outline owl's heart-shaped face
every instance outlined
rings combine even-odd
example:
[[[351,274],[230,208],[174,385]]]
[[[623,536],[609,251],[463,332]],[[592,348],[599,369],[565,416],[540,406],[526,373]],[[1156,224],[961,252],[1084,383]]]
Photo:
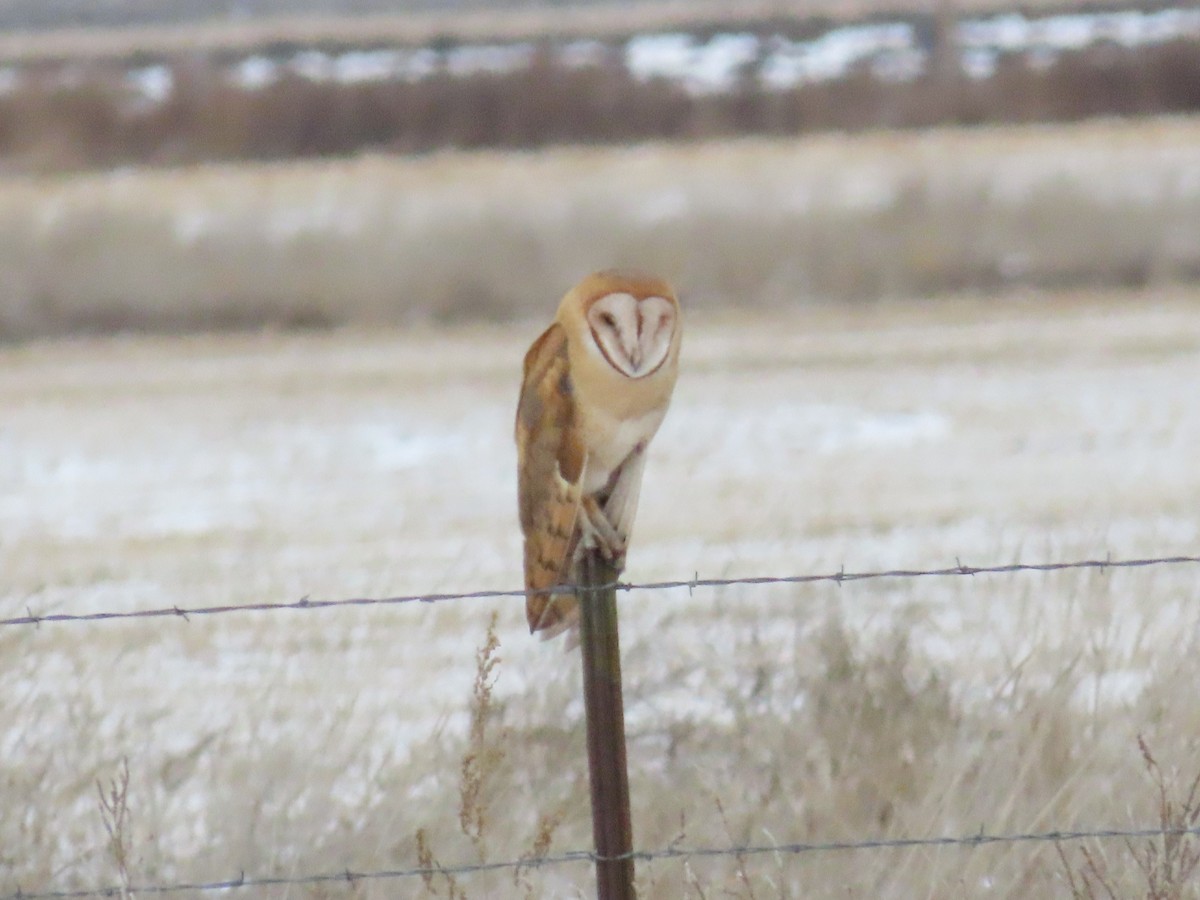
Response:
[[[659,296],[636,297],[631,293],[617,292],[600,296],[591,303],[586,312],[586,321],[596,345],[609,365],[626,377],[637,379],[653,374],[662,366],[669,356],[677,322],[677,308],[671,301]]]

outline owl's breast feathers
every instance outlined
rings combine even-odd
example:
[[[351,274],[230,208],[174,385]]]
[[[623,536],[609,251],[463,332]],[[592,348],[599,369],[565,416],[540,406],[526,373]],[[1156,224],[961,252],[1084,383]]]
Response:
[[[547,593],[563,581],[579,537],[576,521],[579,510],[586,453],[576,426],[576,407],[564,329],[556,323],[540,336],[525,356],[523,381],[514,428],[518,453],[518,490],[520,521],[524,537],[524,559],[527,618],[532,631],[545,630],[550,636],[569,626],[578,615],[575,595]]]

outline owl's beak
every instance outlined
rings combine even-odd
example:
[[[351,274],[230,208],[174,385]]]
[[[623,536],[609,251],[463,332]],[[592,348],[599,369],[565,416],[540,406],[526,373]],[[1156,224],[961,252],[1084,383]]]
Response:
[[[643,355],[640,339],[640,326],[639,332],[632,341],[628,341],[628,345],[625,348],[627,357],[634,372],[640,371]]]

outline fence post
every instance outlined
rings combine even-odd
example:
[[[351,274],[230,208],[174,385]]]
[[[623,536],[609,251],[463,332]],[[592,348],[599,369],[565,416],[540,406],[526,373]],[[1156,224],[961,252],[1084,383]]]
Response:
[[[583,679],[594,841],[596,854],[597,897],[601,900],[634,900],[634,865],[630,854],[633,848],[626,754],[621,668],[615,584],[618,572],[594,551],[589,551],[579,563]]]

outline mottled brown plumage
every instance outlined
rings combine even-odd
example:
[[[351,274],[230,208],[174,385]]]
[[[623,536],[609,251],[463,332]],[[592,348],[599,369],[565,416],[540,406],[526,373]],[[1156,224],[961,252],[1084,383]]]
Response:
[[[564,564],[572,557],[579,535],[576,524],[580,503],[580,483],[585,455],[574,428],[574,409],[564,328],[555,323],[533,344],[524,360],[524,381],[516,422],[516,439],[523,464],[519,467],[518,488],[520,519],[525,538],[524,561],[529,627],[553,628],[563,620],[565,608],[573,608],[575,597],[563,595],[553,599],[546,591],[562,581]]]

